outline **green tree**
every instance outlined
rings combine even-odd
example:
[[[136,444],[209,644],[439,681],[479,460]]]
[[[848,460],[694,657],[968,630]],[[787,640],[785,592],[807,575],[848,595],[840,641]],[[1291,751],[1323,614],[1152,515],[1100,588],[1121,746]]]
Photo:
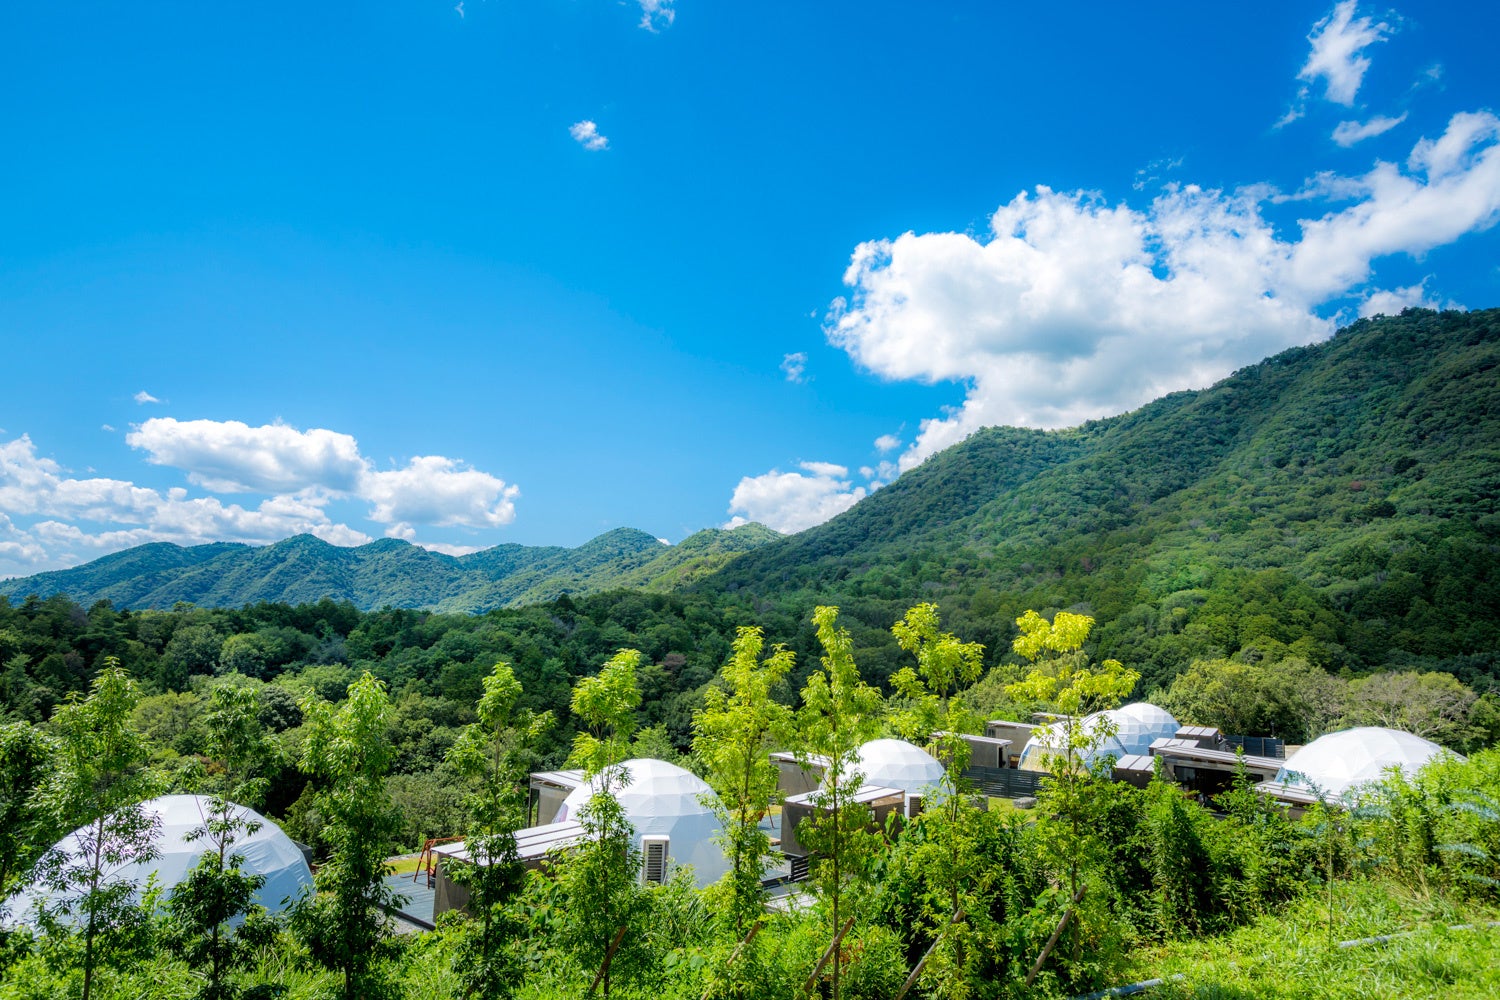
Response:
[[[758,824],[777,794],[779,774],[768,754],[791,736],[792,711],[774,699],[773,690],[793,667],[794,654],[778,645],[763,660],[764,640],[759,627],[739,627],[731,659],[721,668],[721,684],[708,688],[703,706],[694,719],[694,750],[708,770],[708,782],[717,795],[711,802],[721,825],[721,841],[731,865],[716,891],[720,905],[713,907],[732,925],[736,937],[744,937],[749,925],[763,916],[765,899],[762,881],[772,855],[770,837]]]
[[[82,1000],[90,1000],[97,965],[127,951],[145,916],[136,900],[137,885],[115,873],[125,867],[147,863],[159,855],[154,840],[160,817],[141,808],[159,789],[159,782],[148,766],[150,747],[128,724],[138,697],[137,686],[113,657],[108,657],[84,701],[73,697],[54,715],[53,724],[59,743],[58,766],[43,791],[44,800],[63,828],[79,823],[75,847],[50,850],[38,867],[40,883],[55,895],[42,915],[49,932],[63,933],[65,922],[77,923],[83,942]]]
[[[265,876],[243,871],[244,857],[234,851],[234,845],[261,827],[240,803],[260,805],[267,782],[262,769],[276,754],[259,720],[259,703],[254,687],[244,680],[227,680],[215,685],[204,720],[207,748],[220,769],[212,783],[218,792],[207,799],[203,824],[187,836],[190,841],[204,839],[210,846],[198,863],[174,889],[167,907],[173,920],[169,938],[174,950],[192,966],[205,972],[205,982],[197,995],[200,1000],[231,1000],[241,992],[228,980],[231,971],[247,962],[256,935],[236,934],[229,924],[239,917],[260,915],[261,908],[253,905],[253,896],[265,882]]]
[[[28,723],[18,722],[0,726],[0,908],[11,892],[13,878],[20,872],[27,870],[40,852],[39,845],[51,841],[52,827],[45,812],[40,808],[35,794],[46,785],[55,764],[57,749],[52,739]]]
[[[635,672],[643,657],[637,650],[621,649],[595,676],[582,678],[573,689],[572,712],[587,727],[576,735],[569,763],[582,769],[593,794],[578,815],[586,840],[559,868],[559,888],[568,902],[570,917],[566,935],[576,957],[585,969],[599,969],[604,996],[610,995],[613,959],[627,932],[639,897],[637,882],[639,855],[634,846],[633,829],[615,793],[629,777],[622,763],[636,727],[636,711],[641,699]]]
[[[969,996],[977,956],[976,939],[987,923],[984,904],[992,868],[980,854],[980,811],[963,776],[971,750],[959,734],[977,729],[979,720],[952,696],[960,686],[974,683],[982,671],[983,645],[965,642],[942,630],[937,605],[929,603],[913,607],[892,629],[902,649],[916,657],[917,667],[905,666],[892,677],[893,686],[906,698],[906,706],[894,721],[903,738],[927,744],[946,765],[941,787],[931,796],[911,837],[915,843],[914,862],[925,869],[923,915],[935,926],[939,948],[923,968],[924,978],[939,994],[955,998]]]
[[[395,816],[383,782],[393,751],[385,736],[392,709],[383,683],[367,671],[349,686],[346,700],[336,707],[315,697],[302,702],[307,734],[300,767],[323,784],[317,800],[324,820],[322,836],[332,852],[315,877],[317,894],[300,900],[293,909],[292,926],[318,962],[342,974],[345,1000],[378,995],[384,987],[376,973],[377,961],[389,948],[382,910],[399,900],[384,879]]]
[[[491,674],[483,679],[484,691],[477,708],[479,721],[464,728],[446,757],[452,769],[478,786],[465,800],[473,820],[466,848],[473,863],[452,865],[450,875],[470,891],[469,911],[477,920],[477,932],[465,938],[460,965],[471,995],[492,998],[510,996],[518,976],[515,964],[504,950],[507,939],[525,930],[506,915],[505,906],[524,885],[524,870],[517,860],[515,832],[524,821],[528,793],[526,779],[535,757],[533,747],[553,722],[551,712],[537,714],[519,707],[523,689],[508,663],[497,662]]]
[[[859,746],[875,735],[880,701],[879,692],[862,681],[852,653],[853,642],[848,631],[837,623],[838,608],[819,605],[813,615],[818,640],[824,652],[818,670],[810,675],[802,691],[803,706],[798,719],[802,745],[800,752],[808,765],[823,764],[823,780],[811,797],[815,809],[797,830],[798,839],[813,853],[812,877],[829,910],[833,935],[842,929],[846,893],[864,880],[878,849],[879,836],[869,829],[873,820],[870,809],[855,798],[865,779],[857,766]],[[831,981],[833,1000],[840,998],[841,949],[836,949],[832,959]]]
[[[1013,650],[1031,663],[1027,677],[1007,688],[1016,699],[1050,706],[1063,717],[1052,726],[1060,744],[1043,756],[1043,766],[1051,774],[1043,786],[1036,830],[1042,856],[1053,873],[1065,884],[1069,898],[1064,920],[1083,902],[1085,873],[1098,867],[1106,858],[1106,847],[1098,830],[1109,780],[1092,766],[1096,751],[1115,731],[1108,717],[1089,714],[1113,707],[1133,689],[1140,675],[1112,659],[1095,665],[1082,649],[1094,624],[1094,618],[1061,610],[1050,623],[1031,609],[1016,621],[1020,632],[1013,643]],[[1071,921],[1076,929],[1083,923],[1082,915]],[[1103,919],[1108,917],[1097,908],[1102,900],[1091,901]]]
[[[1372,725],[1403,730],[1448,746],[1464,747],[1474,735],[1469,725],[1469,717],[1477,698],[1476,693],[1452,675],[1446,673],[1410,671],[1392,672],[1387,671],[1354,681],[1349,684],[1344,721],[1350,725]]]

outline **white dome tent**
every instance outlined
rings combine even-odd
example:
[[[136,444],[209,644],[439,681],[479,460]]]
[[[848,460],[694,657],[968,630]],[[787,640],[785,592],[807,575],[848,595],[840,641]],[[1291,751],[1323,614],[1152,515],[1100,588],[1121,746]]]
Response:
[[[661,843],[660,838],[667,838],[666,856],[676,862],[693,866],[696,883],[701,888],[718,881],[730,867],[716,838],[721,828],[718,819],[702,799],[715,796],[707,784],[687,770],[660,760],[639,757],[620,764],[628,773],[628,781],[614,792],[628,820],[634,826],[634,845],[646,855],[646,843]],[[595,788],[585,783],[566,797],[555,818],[556,822],[577,820]]]
[[[888,738],[869,741],[858,748],[856,766],[866,784],[898,789],[910,795],[926,795],[940,786],[945,773],[943,765],[928,752],[906,741]]]
[[[1181,727],[1177,719],[1164,709],[1147,702],[1136,702],[1105,713],[1114,719],[1116,726],[1116,738],[1126,754],[1147,755],[1153,742],[1160,738],[1173,738]]]
[[[142,809],[159,818],[154,840],[159,857],[146,864],[126,865],[108,874],[111,879],[123,879],[142,889],[153,872],[166,897],[213,846],[207,836],[190,841],[187,835],[204,826],[212,801],[207,797],[188,795],[168,795],[142,803]],[[254,810],[235,805],[236,816],[260,827],[253,833],[241,833],[231,852],[243,856],[242,872],[265,876],[265,882],[252,900],[273,914],[281,911],[313,885],[312,875],[302,852],[278,826]],[[35,919],[35,904],[50,902],[53,894],[38,885],[19,893],[10,909],[15,918],[29,923]],[[52,847],[54,851],[65,851],[72,858],[82,851],[81,830],[68,835]]]
[[[1104,738],[1099,746],[1087,756],[1086,765],[1091,767],[1108,755],[1117,761],[1128,755],[1148,755],[1153,742],[1160,738],[1173,738],[1181,726],[1170,713],[1151,703],[1137,702],[1115,709],[1097,712],[1084,717],[1081,723],[1087,733],[1106,723],[1113,724],[1114,734]],[[1063,753],[1066,745],[1065,723],[1059,721],[1037,731],[1021,753],[1021,767],[1034,770],[1043,769],[1043,756]]]
[[[1360,786],[1381,780],[1388,769],[1395,767],[1408,777],[1414,776],[1420,768],[1434,758],[1451,752],[1428,740],[1403,731],[1377,727],[1359,727],[1325,735],[1304,746],[1289,757],[1275,779],[1277,783],[1321,792],[1333,801],[1357,795]]]
[[[1020,767],[1029,770],[1045,770],[1045,757],[1067,753],[1067,740],[1066,721],[1061,720],[1036,730],[1021,753]],[[1117,735],[1110,735],[1103,738],[1095,749],[1083,757],[1084,765],[1091,768],[1109,755],[1117,761],[1128,754]],[[1084,717],[1079,723],[1085,733],[1092,733],[1101,726],[1108,717],[1108,713],[1098,712]]]

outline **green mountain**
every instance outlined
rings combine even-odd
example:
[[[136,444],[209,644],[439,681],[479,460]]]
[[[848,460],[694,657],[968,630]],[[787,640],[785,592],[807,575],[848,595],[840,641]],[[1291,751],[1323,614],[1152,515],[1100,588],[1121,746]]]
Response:
[[[1468,313],[1409,310],[1401,316],[1358,321],[1325,343],[1284,352],[1201,391],[1175,393],[1125,415],[1058,432],[991,428],[934,457],[829,522],[751,552],[696,586],[727,595],[750,593],[789,616],[776,626],[792,630],[814,603],[837,603],[855,624],[856,643],[895,654],[886,629],[912,601],[937,600],[956,633],[1007,649],[1012,619],[1027,608],[1080,608],[1097,615],[1099,650],[1145,670],[1147,689],[1198,656],[1305,657],[1332,669],[1422,663],[1473,675],[1490,671],[1500,639],[1500,310]]]
[[[304,535],[268,547],[143,545],[70,570],[0,583],[0,595],[66,593],[85,605],[105,597],[118,607],[163,608],[180,601],[231,607],[262,601],[348,600],[362,608],[393,606],[472,612],[618,588],[686,592],[720,605],[740,605],[776,639],[811,649],[809,614],[816,603],[840,604],[868,674],[884,678],[900,659],[888,628],[913,602],[938,600],[948,628],[997,652],[1008,649],[1014,618],[1026,609],[1082,609],[1098,617],[1098,650],[1144,670],[1146,691],[1198,658],[1237,655],[1244,659],[1302,657],[1333,670],[1410,665],[1451,670],[1470,683],[1500,674],[1500,312],[1409,312],[1357,322],[1325,343],[1283,352],[1201,391],[1175,393],[1125,415],[1058,432],[989,428],[927,461],[824,525],[787,537],[757,525],[702,532],[670,547],[643,532],[617,529],[575,549],[504,545],[455,559],[391,540],[340,549]]]
[[[310,603],[327,596],[367,610],[388,605],[468,612],[552,600],[564,593],[586,593],[626,586],[661,590],[704,576],[732,558],[781,536],[757,523],[730,530],[706,529],[675,545],[665,545],[651,534],[631,529],[614,529],[576,548],[503,545],[458,557],[431,552],[400,540],[386,539],[357,547],[338,547],[306,534],[261,547],[223,543],[189,547],[158,543],[132,548],[68,570],[0,581],[0,597],[67,595],[85,606],[107,599],[119,608],[164,609],[183,601],[206,607],[234,607],[261,602]]]

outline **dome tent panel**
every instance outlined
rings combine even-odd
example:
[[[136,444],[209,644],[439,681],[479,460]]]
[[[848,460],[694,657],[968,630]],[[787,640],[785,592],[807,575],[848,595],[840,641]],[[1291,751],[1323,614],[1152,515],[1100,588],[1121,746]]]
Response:
[[[869,741],[859,747],[855,766],[862,775],[865,784],[899,789],[909,795],[923,795],[940,786],[946,772],[942,764],[925,750],[903,740],[886,738]]]
[[[676,765],[650,758],[636,758],[617,765],[627,772],[626,782],[614,793],[634,830],[633,843],[638,850],[642,849],[643,837],[669,837],[668,855],[673,862],[693,865],[696,883],[701,888],[716,882],[728,871],[729,864],[716,838],[722,828],[711,807],[704,803],[715,799],[712,789],[696,775]],[[557,814],[556,821],[576,820],[597,788],[597,781],[582,785],[567,796]]]
[[[1116,727],[1116,738],[1126,754],[1149,755],[1151,744],[1157,739],[1174,737],[1181,727],[1177,719],[1164,709],[1147,702],[1135,702],[1104,713],[1113,719]]]
[[[209,837],[187,838],[206,824],[212,800],[202,795],[168,795],[142,803],[142,809],[158,819],[153,841],[159,856],[149,863],[123,866],[110,873],[110,879],[121,879],[136,886],[136,898],[154,873],[165,899],[207,853],[215,849]],[[241,832],[230,853],[243,857],[242,872],[265,876],[265,882],[252,899],[270,913],[279,913],[313,885],[312,875],[300,849],[276,824],[248,807],[233,805],[234,815],[242,821],[259,827],[252,833]],[[37,903],[51,903],[56,897],[42,886],[34,885],[16,896],[10,911],[18,920],[33,922]],[[63,838],[51,849],[72,858],[82,855],[85,826]]]
[[[1030,770],[1041,770],[1045,768],[1044,757],[1051,755],[1060,755],[1067,752],[1067,730],[1065,721],[1058,721],[1036,730],[1022,751],[1020,767]],[[1113,734],[1102,737],[1092,751],[1083,755],[1085,766],[1092,768],[1106,757],[1112,757],[1117,761],[1128,754],[1118,735]],[[1090,735],[1097,735],[1097,731],[1114,720],[1109,712],[1096,712],[1084,717],[1078,724],[1084,732]]]
[[[1334,800],[1357,795],[1360,786],[1381,780],[1392,766],[1410,778],[1432,759],[1451,752],[1435,743],[1407,732],[1379,727],[1358,727],[1325,735],[1304,746],[1290,757],[1276,777],[1275,782],[1319,791]]]

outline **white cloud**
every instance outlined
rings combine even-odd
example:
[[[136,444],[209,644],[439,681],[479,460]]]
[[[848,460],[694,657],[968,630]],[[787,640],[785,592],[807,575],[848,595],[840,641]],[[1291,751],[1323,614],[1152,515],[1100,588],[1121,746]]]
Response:
[[[321,429],[299,431],[281,423],[252,427],[240,421],[182,420],[154,417],[126,435],[127,444],[148,452],[148,462],[187,470],[189,481],[217,492],[294,492],[317,487],[337,492],[353,492],[368,466],[352,436]]]
[[[569,130],[571,137],[586,149],[592,151],[601,151],[609,148],[609,139],[599,132],[595,122],[591,120],[583,120],[570,125]]]
[[[785,375],[787,381],[799,384],[805,382],[804,376],[808,357],[805,351],[785,354],[780,366]]]
[[[404,526],[414,524],[492,528],[510,524],[515,518],[514,500],[520,489],[494,476],[471,468],[464,468],[455,460],[439,456],[421,456],[411,459],[406,468],[367,473],[359,483],[358,495],[374,504],[369,517],[378,522]]]
[[[654,33],[664,28],[671,26],[675,19],[674,0],[638,0],[642,13],[642,20],[638,23],[640,27]]]
[[[227,503],[215,496],[190,497],[185,487],[159,491],[121,480],[70,475],[57,461],[39,455],[28,436],[0,444],[0,565],[0,576],[66,565],[150,540],[194,544],[212,541],[269,542],[306,532],[338,545],[360,545],[372,540],[364,531],[334,521],[324,508],[336,498],[368,502],[370,519],[387,526],[386,533],[450,555],[474,551],[471,547],[415,539],[415,525],[493,529],[513,522],[518,488],[457,460],[440,456],[416,456],[404,468],[377,470],[351,436],[320,429],[301,431],[278,423],[254,428],[241,422],[158,418],[147,421],[128,434],[127,443],[146,452],[148,462],[184,470],[190,482],[214,491],[271,494],[254,506]],[[33,520],[29,526],[10,521],[11,516]]]
[[[1406,308],[1413,307],[1439,309],[1443,304],[1428,295],[1425,282],[1390,290],[1376,290],[1368,294],[1360,304],[1359,313],[1360,317],[1368,317],[1382,314],[1390,316],[1398,315]]]
[[[371,504],[369,518],[384,525],[495,528],[514,521],[517,488],[496,477],[442,456],[418,456],[402,468],[378,472],[351,435],[324,429],[297,430],[282,423],[251,427],[239,421],[181,420],[154,417],[126,436],[129,445],[147,451],[150,463],[182,469],[192,483],[217,492],[252,492],[296,495],[299,502],[323,503],[331,496],[360,498]]]
[[[1297,78],[1310,84],[1322,79],[1325,83],[1325,95],[1328,100],[1351,107],[1371,61],[1363,55],[1365,49],[1393,33],[1394,29],[1384,21],[1375,22],[1368,16],[1355,18],[1356,0],[1342,0],[1330,14],[1316,24],[1308,38],[1312,48],[1307,61]]]
[[[899,448],[902,442],[899,436],[892,434],[886,434],[875,439],[874,446],[881,454],[886,453]]]
[[[1405,121],[1407,116],[1404,112],[1400,117],[1377,116],[1365,122],[1351,121],[1340,122],[1335,128],[1332,134],[1333,141],[1343,147],[1347,148],[1365,139],[1379,136]]]
[[[116,428],[110,424],[104,422],[101,426],[101,430],[106,432],[111,433],[115,432]]]
[[[146,391],[142,390],[134,394],[133,399],[137,404],[160,403],[161,401]]]
[[[158,540],[190,545],[214,541],[268,542],[306,532],[338,545],[362,544],[371,538],[362,532],[331,520],[322,507],[322,498],[271,497],[252,509],[210,497],[190,498],[182,488],[160,492],[123,481],[103,478],[73,479],[56,461],[38,455],[30,437],[24,435],[0,446],[0,574],[13,575],[73,564],[130,546]],[[38,518],[28,529],[15,525],[10,515]],[[85,530],[78,521],[98,526]]]
[[[1347,205],[1301,221],[1298,239],[1278,235],[1261,211],[1277,194],[1265,185],[1229,192],[1172,186],[1144,208],[1109,204],[1092,192],[1024,191],[994,213],[987,239],[959,233],[913,233],[858,245],[845,276],[850,298],[836,300],[826,322],[827,336],[865,368],[889,379],[967,383],[967,399],[958,410],[922,422],[920,435],[899,460],[904,470],[983,426],[1003,424],[1057,427],[1128,410],[1172,390],[1206,385],[1279,349],[1325,337],[1333,327],[1313,309],[1341,296],[1360,295],[1377,258],[1400,253],[1415,255],[1494,224],[1500,211],[1500,119],[1484,112],[1454,116],[1442,137],[1417,143],[1405,168],[1380,161],[1362,177],[1319,176],[1307,185],[1307,202],[1335,196]]]
[[[799,465],[805,471],[783,473],[776,470],[757,476],[742,478],[734,491],[729,507],[732,518],[723,526],[729,529],[754,520],[783,533],[792,533],[820,524],[847,509],[868,494],[866,487],[852,487],[846,466],[823,462],[804,462]]]

